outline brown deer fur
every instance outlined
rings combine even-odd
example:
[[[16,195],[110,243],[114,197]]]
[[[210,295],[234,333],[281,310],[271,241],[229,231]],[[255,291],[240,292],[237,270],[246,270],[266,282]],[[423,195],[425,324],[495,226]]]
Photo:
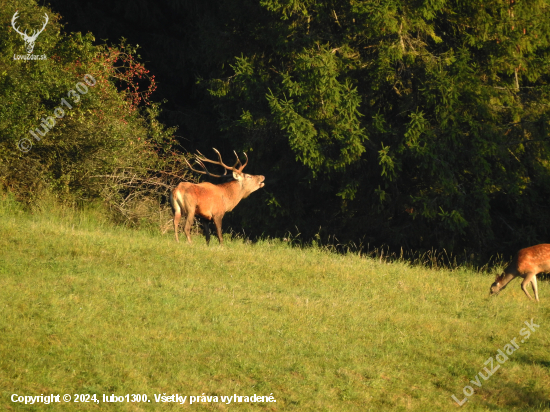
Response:
[[[510,264],[506,268],[502,274],[496,277],[495,282],[491,285],[490,294],[494,294],[499,292],[506,287],[509,282],[518,276],[524,279],[521,284],[521,288],[529,299],[533,300],[526,288],[530,282],[537,302],[539,301],[536,275],[540,273],[550,272],[550,244],[540,244],[522,249],[518,252]]]
[[[178,232],[179,221],[182,215],[186,216],[184,231],[189,242],[191,242],[190,232],[195,216],[201,217],[207,244],[210,240],[210,233],[209,222],[213,221],[216,227],[219,242],[223,245],[222,230],[222,220],[225,213],[233,210],[239,202],[264,185],[265,176],[259,175],[249,175],[242,172],[248,161],[243,166],[237,156],[237,163],[232,168],[222,163],[221,154],[215,149],[220,161],[214,161],[207,159],[203,156],[196,158],[196,162],[202,166],[204,171],[195,170],[189,165],[192,170],[215,177],[221,177],[221,175],[214,175],[208,172],[203,162],[209,162],[223,166],[227,170],[231,170],[234,180],[216,185],[207,182],[198,184],[183,182],[173,189],[170,195],[170,200],[174,217],[174,226],[176,239],[179,243]],[[242,165],[237,169],[238,164]]]

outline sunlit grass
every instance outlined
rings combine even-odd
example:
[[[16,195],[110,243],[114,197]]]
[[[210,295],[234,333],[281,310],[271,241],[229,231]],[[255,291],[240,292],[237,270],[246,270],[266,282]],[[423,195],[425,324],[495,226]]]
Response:
[[[548,304],[550,292],[546,282],[539,282],[540,304],[527,301],[516,280],[496,298],[487,297],[493,277],[464,269],[449,271],[413,267],[403,262],[387,264],[353,255],[339,255],[313,248],[293,248],[283,241],[263,241],[253,244],[228,238],[225,246],[206,246],[202,237],[196,236],[192,245],[175,243],[172,235],[113,227],[94,211],[82,213],[54,207],[38,214],[25,213],[5,195],[0,205],[0,405],[2,410],[173,410],[185,408],[196,410],[295,410],[304,411],[455,410],[451,395],[463,398],[462,390],[485,367],[484,362],[515,337],[532,317],[540,327],[472,397],[462,408],[470,410],[545,410],[550,407],[550,377]],[[81,394],[147,394],[151,402],[106,404],[23,405],[9,401],[12,395]],[[277,403],[239,404],[190,404],[155,403],[154,394],[194,395],[273,395]]]

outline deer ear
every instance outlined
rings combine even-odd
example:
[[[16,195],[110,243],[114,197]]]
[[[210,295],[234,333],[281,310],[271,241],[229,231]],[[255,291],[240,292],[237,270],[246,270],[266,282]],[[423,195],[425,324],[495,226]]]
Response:
[[[243,178],[242,174],[235,171],[233,171],[233,176],[235,180],[241,181]]]

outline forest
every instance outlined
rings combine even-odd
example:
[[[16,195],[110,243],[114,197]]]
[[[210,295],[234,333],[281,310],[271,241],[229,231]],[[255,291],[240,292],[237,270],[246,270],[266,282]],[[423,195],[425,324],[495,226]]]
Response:
[[[56,0],[45,6],[35,1],[0,0],[0,101],[0,185],[25,203],[39,203],[44,193],[52,194],[60,201],[76,205],[105,200],[119,219],[141,221],[136,211],[154,197],[158,207],[167,206],[166,189],[181,180],[196,179],[184,161],[199,150],[209,157],[214,146],[231,162],[234,151],[248,153],[247,173],[266,175],[266,185],[228,215],[223,225],[252,238],[293,236],[305,239],[418,250],[443,249],[450,253],[511,254],[519,248],[548,241],[550,184],[550,84],[550,8],[547,0],[503,1],[388,0],[384,1],[270,0],[175,1],[117,0],[82,3]],[[19,11],[16,26],[31,31],[42,26],[45,13],[49,18],[46,28],[37,38],[33,54],[48,56],[43,60],[20,60],[13,56],[25,54],[25,43],[12,24],[15,11]],[[65,117],[54,121],[53,112],[76,86],[81,96],[65,107]],[[55,123],[39,142],[28,133],[47,121],[49,115]],[[90,75],[98,82],[82,93],[85,76]],[[21,150],[22,139],[31,139],[33,148]]]

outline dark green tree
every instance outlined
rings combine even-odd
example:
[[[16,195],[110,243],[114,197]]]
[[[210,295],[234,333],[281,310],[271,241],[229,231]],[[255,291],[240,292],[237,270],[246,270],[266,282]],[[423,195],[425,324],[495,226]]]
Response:
[[[550,20],[548,1],[355,1],[351,2],[290,0],[165,2],[117,0],[92,2],[84,14],[73,1],[53,0],[53,4],[69,18],[69,24],[116,43],[121,35],[139,44],[160,79],[160,97],[168,97],[169,116],[164,118],[181,126],[182,143],[188,150],[218,148],[228,155],[234,149],[247,151],[251,158],[248,171],[268,176],[265,190],[232,215],[236,227],[245,227],[248,233],[280,235],[298,228],[304,236],[336,234],[340,240],[358,240],[415,248],[443,247],[460,251],[464,248],[490,253],[515,251],[518,247],[546,240],[550,217],[546,204],[548,197],[548,37]]]
[[[342,238],[355,239],[365,234],[369,240],[413,247],[471,248],[486,252],[543,241],[550,216],[543,201],[548,194],[548,56],[549,10],[547,1],[503,2],[394,1],[314,2],[264,0],[259,15],[263,21],[269,12],[269,24],[260,31],[250,31],[249,42],[257,46],[244,48],[224,77],[209,81],[209,90],[220,113],[220,125],[232,139],[261,153],[262,163],[283,179],[268,189],[271,215],[282,217],[274,224],[285,229],[298,221],[310,233],[321,225]]]

